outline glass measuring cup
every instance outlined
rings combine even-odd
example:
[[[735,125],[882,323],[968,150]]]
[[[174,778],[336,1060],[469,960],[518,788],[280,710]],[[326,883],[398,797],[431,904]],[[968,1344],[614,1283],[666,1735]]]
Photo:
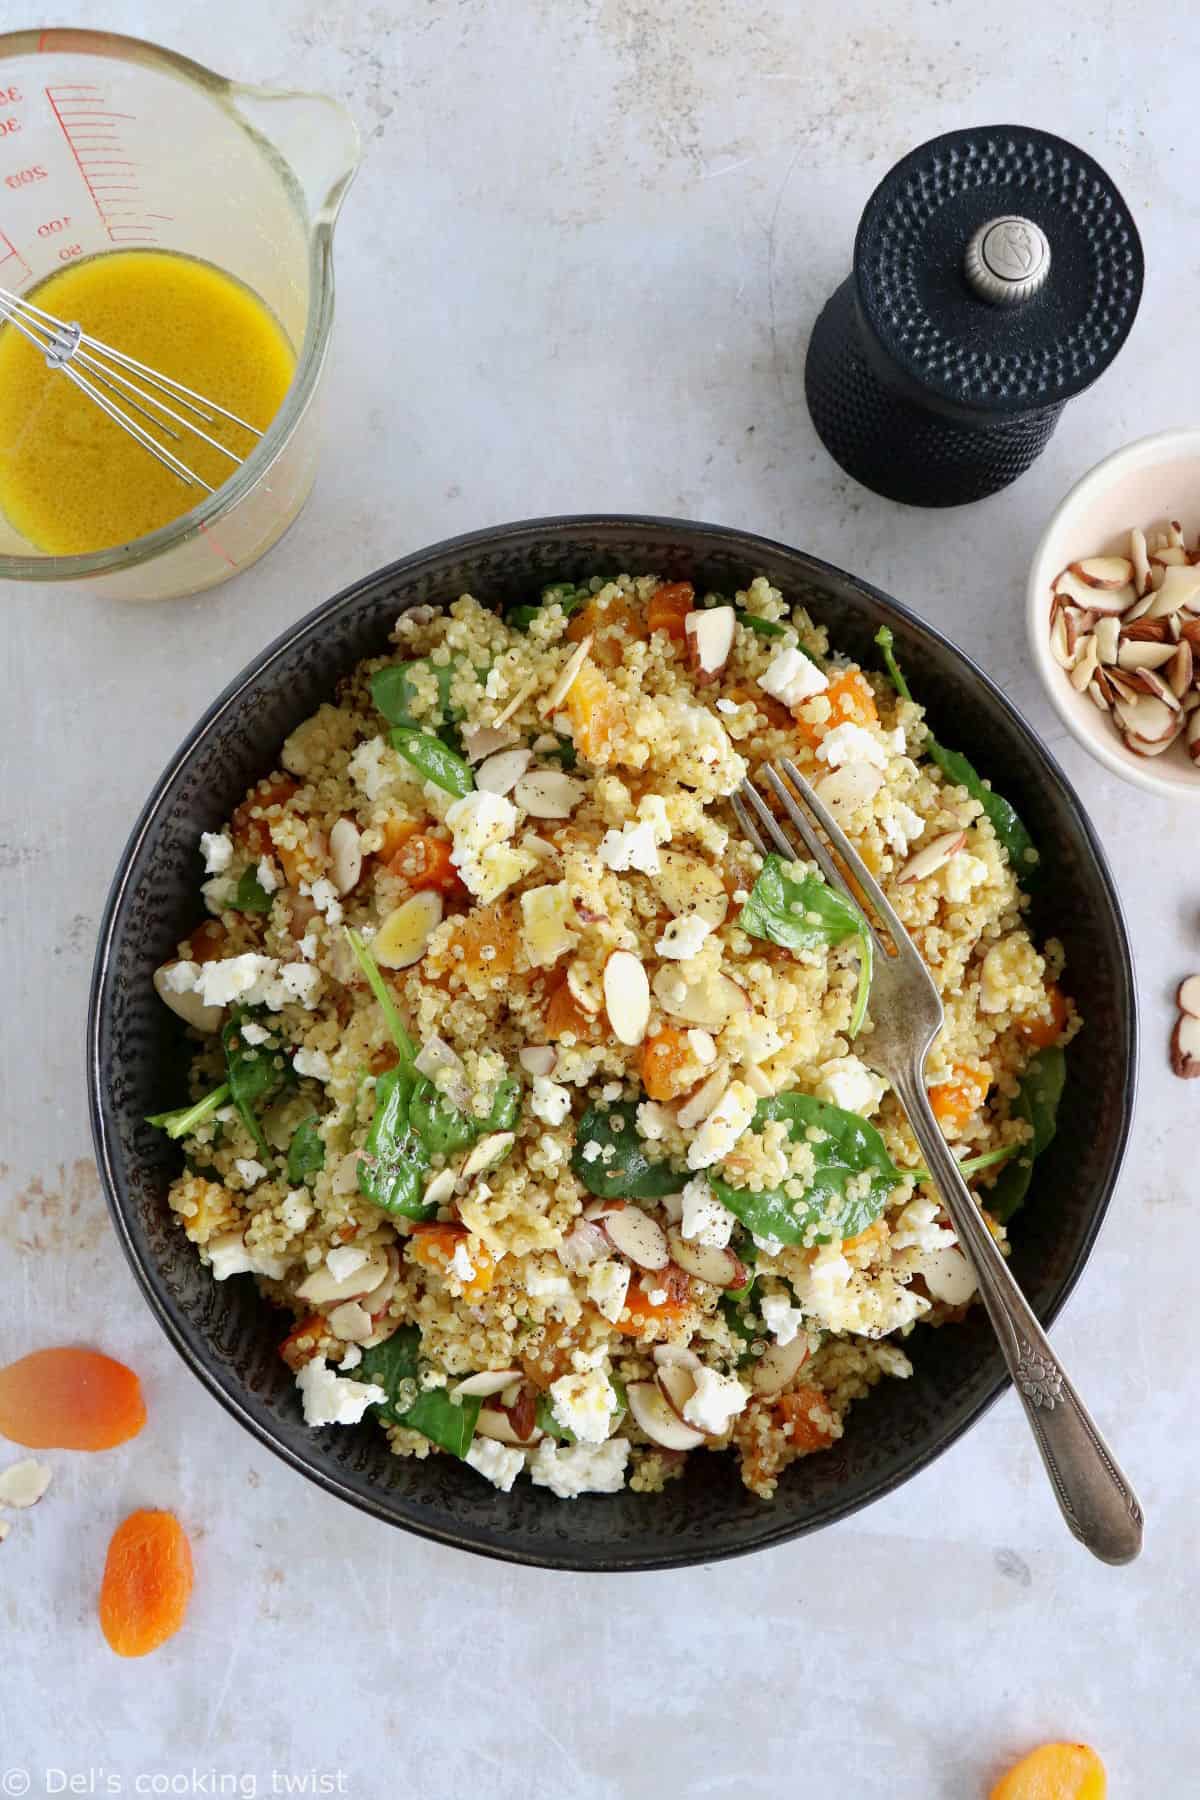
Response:
[[[359,135],[348,113],[331,98],[234,84],[183,56],[139,40],[91,30],[47,29],[0,34],[0,286],[22,294],[73,260],[128,248],[155,248],[204,259],[237,278],[261,298],[278,319],[296,351],[296,368],[282,406],[255,449],[218,490],[170,523],[125,545],[88,554],[51,556],[30,545],[0,516],[0,578],[85,583],[89,590],[127,599],[153,599],[200,591],[245,568],[277,541],[303,505],[315,478],[318,394],[333,318],[332,232],[359,158]]]

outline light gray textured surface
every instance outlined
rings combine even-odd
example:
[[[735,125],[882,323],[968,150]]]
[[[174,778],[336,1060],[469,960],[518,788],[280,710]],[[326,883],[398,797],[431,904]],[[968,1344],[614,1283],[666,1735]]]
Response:
[[[1102,451],[1197,415],[1195,95],[1200,53],[1162,0],[1131,8],[975,0],[901,8],[855,0],[749,6],[706,0],[420,0],[384,5],[109,0],[104,23],[165,42],[238,77],[330,90],[359,117],[368,156],[339,228],[339,320],[324,466],[308,511],[263,565],[202,599],[134,611],[48,590],[5,592],[2,823],[4,1177],[0,1197],[0,1359],[58,1339],[96,1342],[143,1373],[151,1423],[134,1444],[96,1459],[54,1453],[55,1487],[0,1548],[0,1765],[31,1770],[31,1792],[64,1791],[48,1770],[98,1771],[88,1792],[144,1792],[275,1791],[311,1769],[352,1795],[577,1800],[800,1793],[836,1800],[957,1800],[982,1794],[1008,1757],[1045,1736],[1086,1737],[1104,1748],[1115,1800],[1197,1793],[1193,1584],[1197,1559],[1194,1258],[1196,1093],[1171,1079],[1164,1058],[1172,984],[1200,961],[1197,813],[1118,785],[1060,736],[1026,659],[1020,612],[1025,566],[1048,509]],[[353,577],[442,535],[528,514],[608,507],[718,519],[786,538],[882,584],[954,635],[1047,733],[1104,835],[1136,933],[1145,1035],[1141,1096],[1128,1170],[1095,1258],[1055,1337],[1141,1493],[1150,1522],[1144,1559],[1123,1572],[1093,1564],[1063,1531],[1011,1397],[942,1461],[888,1501],[820,1537],[744,1562],[635,1579],[557,1577],[486,1564],[402,1537],[329,1501],[253,1445],[183,1370],[143,1308],[109,1231],[90,1156],[81,1065],[87,979],[98,912],[126,830],[162,763],[215,692],[276,631]],[[1022,483],[986,504],[945,514],[902,511],[842,479],[815,441],[802,401],[803,343],[818,306],[846,270],[860,206],[893,159],[937,130],[1011,119],[1051,128],[1093,151],[1121,185],[1145,236],[1148,276],[1140,324],[1105,383],[1070,406],[1046,454]],[[134,1504],[175,1508],[193,1534],[198,1578],[187,1630],[149,1662],[124,1665],[106,1652],[95,1622],[96,1587],[110,1530]],[[65,0],[54,23],[96,23],[95,8]]]

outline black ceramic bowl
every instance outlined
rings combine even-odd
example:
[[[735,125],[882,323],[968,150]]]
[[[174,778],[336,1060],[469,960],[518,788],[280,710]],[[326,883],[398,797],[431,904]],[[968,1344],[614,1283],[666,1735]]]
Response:
[[[420,1462],[393,1458],[378,1427],[308,1429],[277,1347],[286,1326],[248,1280],[213,1283],[164,1201],[179,1152],[143,1118],[178,1101],[188,1056],[181,1028],[153,993],[151,973],[197,919],[199,834],[225,820],[248,786],[275,763],[281,741],[359,658],[381,651],[398,610],[415,603],[446,603],[466,591],[494,604],[601,571],[652,571],[728,592],[761,573],[831,627],[836,646],[875,667],[874,631],[885,621],[894,629],[904,668],[944,742],[962,747],[1019,809],[1043,850],[1045,873],[1035,926],[1065,941],[1069,986],[1088,1024],[1072,1048],[1057,1141],[1039,1162],[1032,1194],[1014,1229],[1013,1268],[1044,1322],[1055,1315],[1083,1269],[1115,1183],[1131,1120],[1136,1056],[1132,961],[1117,896],[1094,833],[1059,768],[995,686],[944,639],[883,594],[828,565],[771,541],[707,525],[639,517],[579,517],[527,522],[465,536],[405,558],[332,598],[273,644],[217,700],[158,781],[123,853],[104,916],[93,977],[88,1045],[91,1110],[98,1160],[118,1233],[146,1297],[176,1349],[233,1415],[294,1468],[377,1517],[448,1544],[533,1565],[614,1571],[683,1565],[759,1549],[834,1521],[899,1485],[954,1441],[1000,1392],[1006,1376],[982,1310],[958,1328],[912,1334],[913,1380],[885,1383],[851,1411],[845,1436],[830,1452],[801,1460],[784,1475],[774,1505],[755,1500],[740,1484],[732,1457],[700,1456],[660,1496],[585,1497],[567,1504],[524,1482],[505,1497],[465,1466],[443,1455]]]

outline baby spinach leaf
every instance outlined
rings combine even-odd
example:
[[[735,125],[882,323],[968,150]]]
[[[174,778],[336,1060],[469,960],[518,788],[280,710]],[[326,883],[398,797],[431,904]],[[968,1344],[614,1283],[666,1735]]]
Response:
[[[235,1008],[221,1031],[231,1098],[264,1160],[269,1164],[273,1156],[255,1110],[291,1078],[290,1066],[281,1061],[279,1039],[273,1035],[259,1045],[250,1045],[241,1032],[248,1016],[244,1009]]]
[[[507,609],[505,615],[506,622],[512,629],[525,631],[546,606],[557,603],[568,617],[577,611],[592,598],[591,586],[561,582],[548,585],[542,589],[540,603],[536,604],[522,603]]]
[[[269,914],[272,906],[272,898],[261,884],[255,867],[251,866],[244,870],[238,881],[231,904],[233,909],[252,913]]]
[[[417,1326],[403,1326],[382,1344],[365,1348],[356,1379],[374,1382],[384,1388],[389,1398],[375,1407],[380,1419],[417,1431],[448,1452],[462,1459],[470,1448],[482,1403],[480,1397],[467,1397],[458,1405],[443,1388],[420,1390],[420,1332]]]
[[[932,761],[954,785],[963,787],[981,805],[1008,857],[1010,865],[1021,884],[1028,887],[1035,876],[1039,857],[1031,836],[1014,808],[985,782],[965,755],[942,746],[929,729],[925,747]],[[874,639],[881,651],[889,677],[901,698],[911,702],[913,697],[894,653],[894,636],[889,627],[881,626]]]
[[[959,1162],[958,1167],[961,1174],[967,1175],[1006,1161],[1017,1153],[1022,1146],[1015,1144],[1009,1144]],[[922,1166],[911,1169],[907,1168],[902,1172],[918,1182],[932,1182],[933,1178],[930,1172]]]
[[[449,1154],[469,1146],[487,1133],[514,1129],[520,1116],[520,1086],[516,1079],[509,1077],[498,1083],[492,1106],[484,1118],[462,1112],[428,1080],[419,1081],[414,1091],[410,1112],[411,1123],[428,1150],[434,1153]]]
[[[417,697],[416,675],[428,672],[434,676],[437,689],[436,706],[445,719],[452,720],[461,715],[451,706],[450,691],[458,659],[453,659],[443,666],[422,659],[391,665],[376,672],[370,680],[371,695],[377,709],[391,725],[420,730],[429,728],[429,714],[415,715],[412,709]]]
[[[147,1117],[146,1122],[157,1128],[164,1130],[170,1139],[179,1140],[189,1135],[232,1098],[229,1082],[225,1082],[197,1101],[186,1106]]]
[[[398,726],[389,733],[392,745],[427,781],[460,798],[474,790],[473,774],[467,761],[440,738],[427,731]]]
[[[986,1193],[986,1210],[1001,1223],[1007,1223],[1025,1201],[1032,1178],[1034,1161],[1049,1145],[1056,1133],[1057,1114],[1066,1077],[1066,1060],[1061,1046],[1050,1046],[1038,1052],[1026,1070],[1011,1110],[1014,1117],[1021,1118],[1031,1127],[1032,1137],[1018,1148],[1013,1159]]]
[[[599,1197],[653,1198],[678,1191],[686,1178],[664,1163],[650,1160],[635,1125],[636,1103],[624,1101],[604,1110],[595,1105],[589,1106],[578,1123],[571,1169],[588,1190]],[[592,1146],[599,1146],[589,1157],[585,1152]]]
[[[738,923],[749,935],[795,950],[809,950],[840,943],[851,937],[857,938],[859,953],[859,982],[849,1033],[856,1036],[865,1016],[873,969],[874,939],[861,912],[848,897],[829,885],[818,871],[809,872],[798,878],[790,872],[795,867],[773,852],[765,858],[763,867],[739,916]]]
[[[759,1131],[772,1120],[785,1121],[792,1142],[809,1141],[816,1165],[813,1179],[800,1199],[792,1199],[782,1187],[763,1190],[735,1189],[718,1177],[711,1178],[714,1192],[754,1235],[791,1244],[828,1241],[833,1236],[850,1237],[868,1228],[880,1216],[894,1188],[907,1177],[893,1165],[878,1131],[864,1117],[795,1091],[760,1100],[751,1129]],[[821,1135],[810,1140],[812,1129]]]
[[[576,766],[578,755],[574,745],[569,739],[559,738],[554,748],[541,749],[537,753],[540,758],[559,762],[564,770],[571,770]]]
[[[373,994],[383,1011],[391,1035],[405,1066],[411,1071],[417,1053],[415,1044],[405,1028],[394,999],[369,948],[356,930],[346,927],[346,937]]]
[[[410,1108],[416,1081],[402,1064],[379,1075],[375,1091],[375,1109],[356,1171],[359,1193],[387,1212],[415,1220],[425,1220],[436,1214],[436,1206],[423,1202],[425,1179],[430,1163],[428,1151],[411,1123]]]
[[[325,1167],[325,1146],[320,1136],[318,1115],[314,1113],[300,1123],[294,1132],[289,1147],[287,1162],[287,1174],[289,1182],[294,1186],[307,1185],[313,1176]]]

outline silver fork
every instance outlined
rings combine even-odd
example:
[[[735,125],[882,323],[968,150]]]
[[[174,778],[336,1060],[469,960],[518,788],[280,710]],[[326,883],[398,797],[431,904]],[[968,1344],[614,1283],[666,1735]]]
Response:
[[[802,774],[789,759],[780,759],[781,774],[769,765],[763,771],[808,852],[833,887],[848,894],[847,884],[797,796],[805,803],[893,942],[885,943],[874,920],[866,919],[878,945],[869,1006],[874,1029],[863,1046],[868,1059],[891,1083],[905,1111],[960,1242],[974,1268],[979,1289],[1068,1527],[1080,1542],[1106,1563],[1123,1564],[1139,1555],[1144,1517],[1138,1499],[1083,1405],[996,1244],[944,1138],[928,1101],[924,1073],[928,1052],[943,1023],[943,1005],[925,963],[871,873]],[[791,861],[801,856],[757,791],[746,781],[731,802],[742,828],[758,852],[766,855],[769,843]]]

